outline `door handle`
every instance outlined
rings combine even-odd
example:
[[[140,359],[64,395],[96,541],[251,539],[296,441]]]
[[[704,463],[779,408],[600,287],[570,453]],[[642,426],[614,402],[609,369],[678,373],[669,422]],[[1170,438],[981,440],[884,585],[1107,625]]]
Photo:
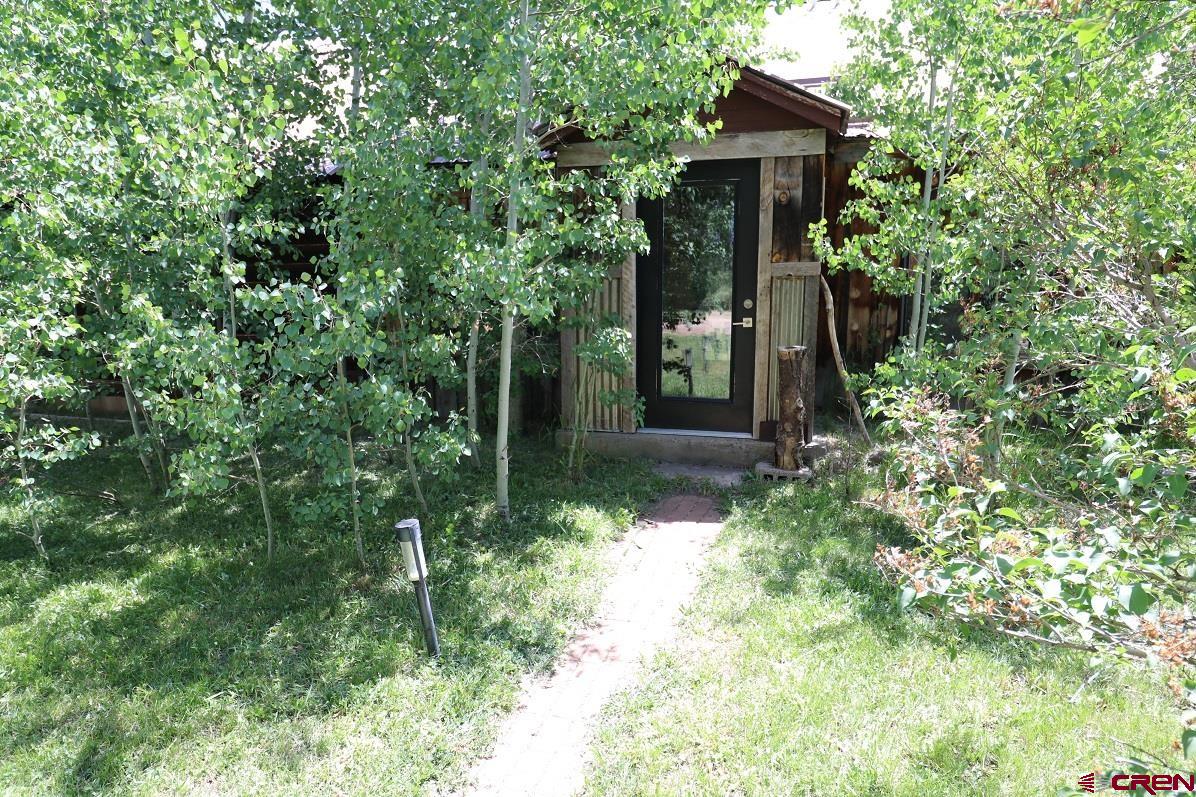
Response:
[[[745,328],[753,328],[754,324],[754,319],[751,317],[745,317],[742,321],[738,322],[732,322],[731,326],[741,326]]]

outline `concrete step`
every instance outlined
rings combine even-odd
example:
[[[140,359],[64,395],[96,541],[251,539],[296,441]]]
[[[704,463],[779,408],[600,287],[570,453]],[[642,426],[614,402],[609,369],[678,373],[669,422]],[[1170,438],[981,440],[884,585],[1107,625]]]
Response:
[[[673,430],[644,430],[632,433],[616,432],[590,432],[586,439],[586,450],[612,457],[646,459],[674,463],[742,468],[748,468],[761,461],[772,462],[774,447],[772,442],[757,440],[745,435],[725,435],[709,432]],[[814,442],[806,448],[808,458],[815,459],[826,453],[826,443],[815,436]],[[563,447],[571,444],[572,430],[560,430],[557,434],[557,444]]]

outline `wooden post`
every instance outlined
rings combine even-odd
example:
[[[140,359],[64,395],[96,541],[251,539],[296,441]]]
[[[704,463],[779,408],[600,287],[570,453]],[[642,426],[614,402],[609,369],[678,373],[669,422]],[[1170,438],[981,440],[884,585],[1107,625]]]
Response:
[[[779,470],[795,471],[802,467],[802,451],[805,443],[804,428],[805,409],[803,400],[802,377],[807,350],[806,346],[777,346],[779,415],[775,446],[774,465]]]

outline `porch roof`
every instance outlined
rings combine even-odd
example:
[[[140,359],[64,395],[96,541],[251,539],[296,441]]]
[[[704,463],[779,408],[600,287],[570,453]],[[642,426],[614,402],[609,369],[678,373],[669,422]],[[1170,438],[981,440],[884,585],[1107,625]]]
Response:
[[[732,62],[739,68],[739,77],[730,96],[716,101],[716,115],[729,124],[724,130],[762,129],[769,130],[811,128],[821,128],[841,136],[849,135],[851,109],[847,104],[806,87],[799,81],[786,80],[757,68]],[[535,131],[541,147],[546,150],[590,140],[581,128],[573,123],[554,128],[544,124]],[[753,102],[760,109],[770,109],[771,118],[764,119],[760,113],[744,113],[743,101]],[[740,96],[746,99],[732,107],[735,96]],[[741,120],[728,117],[744,116]]]

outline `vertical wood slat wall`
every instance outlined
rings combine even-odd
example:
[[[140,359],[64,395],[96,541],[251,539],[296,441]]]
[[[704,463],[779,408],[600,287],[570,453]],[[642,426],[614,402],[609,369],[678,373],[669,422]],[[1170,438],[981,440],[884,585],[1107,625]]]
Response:
[[[619,379],[609,374],[599,371],[590,379],[588,401],[589,412],[588,429],[595,431],[623,431],[623,408],[617,405],[611,406],[605,405],[598,399],[601,394],[618,390],[621,386]],[[563,379],[571,380],[568,389],[561,391],[567,405],[564,409],[567,428],[572,426],[574,406],[571,396],[577,396],[586,377],[588,366],[573,354],[573,347],[589,339],[591,330],[583,328],[562,333],[569,339],[562,351],[563,360],[567,363],[562,372]],[[622,316],[623,309],[623,278],[621,274],[607,276],[601,289],[596,292],[581,313],[593,317],[603,317],[613,314]]]
[[[805,338],[804,320],[805,288],[810,277],[772,277],[771,300],[772,316],[769,334],[768,401],[767,420],[778,420],[779,401],[776,348],[780,346],[801,345],[810,345]]]
[[[597,291],[581,313],[590,317],[603,317],[613,314],[623,319],[625,327],[630,332],[632,359],[627,376],[621,381],[617,378],[600,372],[592,379],[589,387],[587,428],[592,431],[635,431],[633,409],[628,406],[605,406],[599,400],[600,394],[621,389],[634,389],[636,330],[634,263],[636,257],[632,253],[620,267],[608,273],[601,288]],[[562,426],[568,429],[574,426],[575,399],[582,384],[587,366],[574,353],[574,347],[588,339],[591,330],[583,328],[562,331]],[[624,204],[621,210],[624,219],[634,219],[636,211],[634,204]]]

